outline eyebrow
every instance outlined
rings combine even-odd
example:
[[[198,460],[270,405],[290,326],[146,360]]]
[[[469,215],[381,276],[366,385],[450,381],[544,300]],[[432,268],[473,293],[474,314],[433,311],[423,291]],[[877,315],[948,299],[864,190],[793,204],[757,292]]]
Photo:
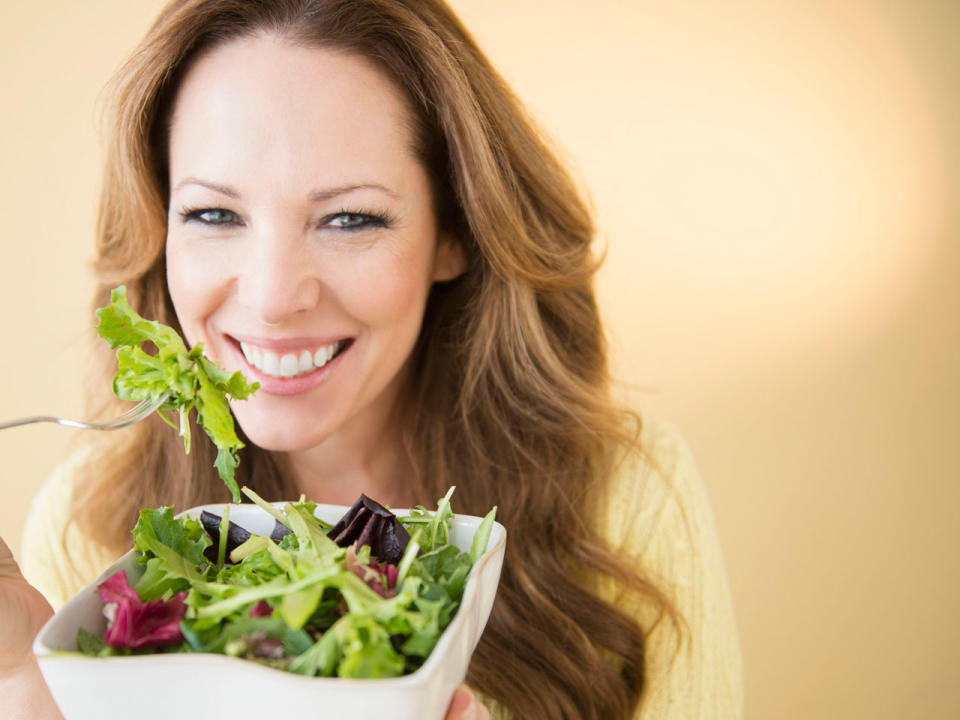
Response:
[[[382,185],[377,183],[364,183],[360,184],[348,185],[313,191],[308,195],[308,199],[312,202],[327,200],[354,191],[368,189],[378,190],[394,198],[398,197],[397,193]]]
[[[312,191],[308,196],[309,202],[317,202],[331,199],[354,191],[368,189],[378,190],[394,198],[398,197],[397,193],[383,185],[371,182],[371,183],[352,184]],[[240,199],[242,193],[229,186],[211,182],[191,176],[183,179],[175,186],[174,191],[180,190],[183,186],[192,184],[200,186],[234,199]]]

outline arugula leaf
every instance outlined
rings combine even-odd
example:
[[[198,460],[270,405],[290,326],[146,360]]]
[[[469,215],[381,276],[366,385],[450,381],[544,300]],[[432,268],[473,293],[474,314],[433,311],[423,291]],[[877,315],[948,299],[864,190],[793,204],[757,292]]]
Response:
[[[191,440],[188,416],[191,409],[196,409],[198,422],[219,450],[214,466],[236,503],[240,503],[240,494],[234,478],[238,464],[237,451],[245,446],[237,436],[226,395],[243,401],[258,389],[259,383],[249,383],[239,371],[230,374],[204,356],[202,342],[189,349],[173,328],[143,318],[132,309],[126,299],[126,287],[120,286],[111,291],[111,304],[96,311],[98,322],[96,330],[117,353],[118,369],[113,381],[114,392],[120,398],[137,402],[148,399],[158,399],[167,391],[171,395],[158,411],[167,423],[178,427],[163,414],[164,410],[179,413],[179,430],[184,439],[185,452],[189,453]],[[154,354],[147,352],[142,346],[149,341],[157,348]]]
[[[422,527],[424,533],[420,540],[420,544],[425,552],[429,552],[435,547],[446,545],[450,540],[450,523],[453,517],[450,500],[456,486],[451,486],[443,498],[437,501],[437,511],[430,511],[419,505],[412,509],[409,515],[403,518],[399,518],[401,524],[409,530]]]
[[[472,563],[475,563],[485,554],[489,540],[498,507],[494,506],[483,519],[479,525],[473,537],[469,553]]]

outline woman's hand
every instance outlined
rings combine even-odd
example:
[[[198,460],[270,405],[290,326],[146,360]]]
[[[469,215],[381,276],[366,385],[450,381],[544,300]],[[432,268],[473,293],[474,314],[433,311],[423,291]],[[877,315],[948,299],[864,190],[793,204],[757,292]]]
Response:
[[[34,661],[31,649],[34,637],[53,612],[51,607],[42,594],[28,583],[22,575],[11,551],[4,541],[0,537],[0,674]]]
[[[48,720],[62,719],[45,683],[31,649],[34,637],[53,612],[43,595],[24,579],[7,544],[0,537],[0,697],[4,698],[0,711],[0,719],[25,718]]]
[[[486,708],[480,703],[469,689],[465,686],[461,686],[456,691],[451,701],[445,720],[490,720],[490,715]]]

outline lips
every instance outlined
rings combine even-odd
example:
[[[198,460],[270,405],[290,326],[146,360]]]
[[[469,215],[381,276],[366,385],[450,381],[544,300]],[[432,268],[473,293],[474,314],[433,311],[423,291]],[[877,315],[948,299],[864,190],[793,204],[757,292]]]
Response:
[[[338,339],[324,338],[271,338],[224,335],[225,340],[235,355],[237,365],[249,379],[259,382],[259,394],[288,396],[304,393],[325,382],[354,344],[355,338],[342,336]]]

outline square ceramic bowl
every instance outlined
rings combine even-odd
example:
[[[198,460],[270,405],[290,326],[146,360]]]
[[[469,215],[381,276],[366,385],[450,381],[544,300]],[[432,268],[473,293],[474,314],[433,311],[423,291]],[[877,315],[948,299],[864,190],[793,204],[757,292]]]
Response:
[[[454,691],[464,680],[469,662],[492,608],[504,556],[506,532],[502,525],[494,522],[485,555],[473,566],[458,611],[424,664],[413,674],[389,679],[353,679],[300,676],[251,661],[222,655],[185,653],[96,658],[77,654],[76,635],[80,626],[101,637],[107,628],[96,586],[118,570],[125,570],[132,585],[144,570],[131,550],[57,612],[38,634],[33,648],[47,683],[66,720],[103,720],[114,717],[135,717],[139,720],[169,720],[187,711],[191,716],[236,718],[281,717],[334,717],[338,720],[366,720],[389,717],[393,720],[442,720]],[[256,534],[269,535],[275,520],[255,505],[231,505],[230,520]],[[481,518],[456,514],[452,522],[452,541],[467,552]],[[317,505],[316,516],[333,524],[349,509],[343,506]],[[198,519],[203,509],[222,516],[224,504],[195,507],[183,513]],[[398,517],[410,511],[397,510]]]

